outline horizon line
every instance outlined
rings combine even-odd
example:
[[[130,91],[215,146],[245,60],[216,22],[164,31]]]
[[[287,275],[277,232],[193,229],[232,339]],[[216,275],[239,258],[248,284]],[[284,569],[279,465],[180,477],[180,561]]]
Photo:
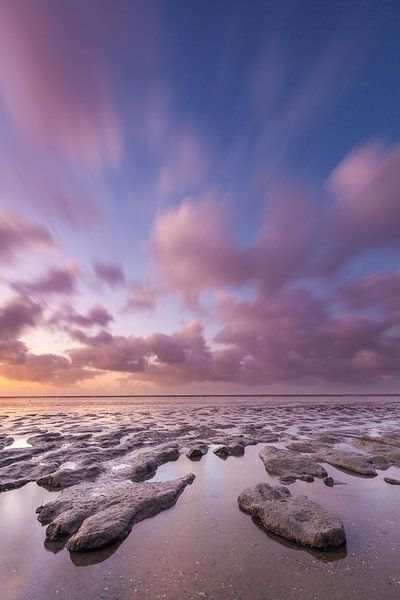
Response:
[[[241,396],[258,397],[351,397],[349,396],[364,397],[374,396],[381,397],[393,397],[400,396],[400,392],[396,393],[354,393],[346,392],[344,393],[311,393],[307,394],[303,393],[298,394],[280,393],[259,393],[249,394],[245,393],[229,394],[139,394],[103,394],[55,395],[1,395],[0,400],[7,399],[38,399],[53,398],[57,399],[66,398],[182,398],[205,397],[237,397]]]

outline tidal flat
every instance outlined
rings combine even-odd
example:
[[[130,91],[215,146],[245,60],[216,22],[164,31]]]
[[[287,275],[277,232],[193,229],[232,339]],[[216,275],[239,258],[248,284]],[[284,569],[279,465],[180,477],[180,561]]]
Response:
[[[131,598],[184,600],[197,598],[246,600],[343,599],[397,600],[400,596],[400,458],[400,398],[368,397],[295,398],[247,397],[158,398],[2,399],[0,407],[0,575],[2,600],[97,599],[127,600]]]

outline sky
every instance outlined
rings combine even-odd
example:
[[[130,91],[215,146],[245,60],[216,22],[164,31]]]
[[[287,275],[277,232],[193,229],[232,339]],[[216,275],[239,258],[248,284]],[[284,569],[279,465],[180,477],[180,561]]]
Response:
[[[0,0],[0,394],[348,393],[398,392],[400,375],[400,6],[396,0],[294,0],[290,1],[192,0]]]

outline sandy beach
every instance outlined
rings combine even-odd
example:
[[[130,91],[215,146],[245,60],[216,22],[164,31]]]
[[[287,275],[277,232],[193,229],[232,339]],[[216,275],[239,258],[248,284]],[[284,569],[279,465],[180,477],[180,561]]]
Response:
[[[0,536],[2,597],[5,600],[79,599],[83,595],[92,598],[248,599],[310,598],[398,599],[400,591],[397,557],[399,549],[400,437],[399,437],[400,399],[392,398],[60,399],[37,401],[33,412],[29,400],[2,400],[0,439]],[[277,512],[276,501],[253,499],[250,512],[237,499],[259,483],[288,497],[278,500],[278,509],[294,505],[295,527],[292,514]],[[322,527],[325,538],[312,528]]]

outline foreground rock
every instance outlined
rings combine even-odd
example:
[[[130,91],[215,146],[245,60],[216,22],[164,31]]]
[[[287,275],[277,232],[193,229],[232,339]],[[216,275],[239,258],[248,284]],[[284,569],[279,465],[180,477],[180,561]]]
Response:
[[[30,482],[34,481],[55,471],[59,468],[60,464],[59,462],[50,462],[42,465],[40,462],[34,462],[27,460],[8,465],[6,467],[0,468],[0,493],[21,487]]]
[[[172,481],[152,483],[136,483],[129,481],[108,481],[101,484],[82,484],[63,490],[55,500],[43,506],[38,507],[36,511],[40,522],[47,525],[46,534],[46,541],[57,541],[69,536],[66,546],[71,551],[82,552],[104,548],[127,537],[135,523],[153,516],[175,504],[176,501],[187,485],[192,483],[195,477],[192,473]]]
[[[365,455],[349,450],[344,450],[333,448],[320,448],[318,451],[318,459],[333,466],[362,476],[373,477],[377,475],[373,462]]]
[[[339,546],[345,543],[346,539],[343,525],[339,518],[305,496],[293,497],[287,487],[281,486],[273,487],[266,483],[261,483],[253,487],[246,489],[239,495],[238,500],[239,507],[244,511],[259,519],[264,528],[287,539],[310,547],[326,549]]]
[[[168,462],[177,460],[180,456],[179,445],[161,446],[157,448],[142,451],[130,457],[129,455],[124,457],[124,463],[113,465],[114,476],[121,478],[128,478],[136,482],[140,482],[150,478],[155,474],[159,466]]]
[[[316,459],[306,456],[295,450],[283,449],[277,448],[273,446],[266,446],[260,450],[259,455],[264,464],[266,469],[270,474],[299,479],[306,475],[314,477],[323,478],[327,476],[327,472],[321,465],[317,463]]]
[[[104,469],[100,466],[93,466],[89,467],[64,468],[47,475],[37,478],[37,484],[52,489],[63,488],[72,486],[82,481],[90,481],[95,479]]]

